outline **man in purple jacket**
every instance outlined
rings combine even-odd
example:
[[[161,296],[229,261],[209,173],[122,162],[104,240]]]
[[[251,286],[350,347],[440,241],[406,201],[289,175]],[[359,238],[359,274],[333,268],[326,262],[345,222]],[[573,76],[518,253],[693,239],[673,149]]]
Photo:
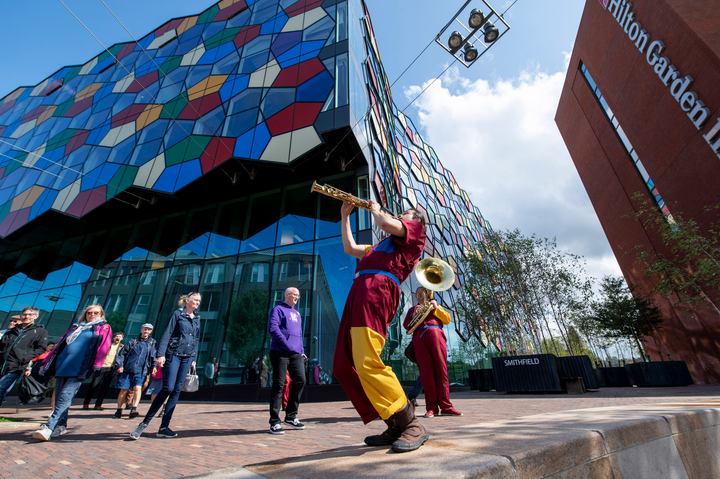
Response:
[[[304,429],[305,427],[297,418],[300,397],[305,385],[305,358],[302,333],[301,314],[294,308],[300,297],[299,290],[293,287],[285,289],[285,301],[278,304],[270,313],[269,326],[269,332],[271,336],[271,343],[269,355],[273,370],[272,388],[270,406],[270,434],[284,434],[283,424],[293,429]],[[281,423],[279,416],[282,399],[282,393],[286,371],[290,374],[292,385],[286,409],[285,421]]]

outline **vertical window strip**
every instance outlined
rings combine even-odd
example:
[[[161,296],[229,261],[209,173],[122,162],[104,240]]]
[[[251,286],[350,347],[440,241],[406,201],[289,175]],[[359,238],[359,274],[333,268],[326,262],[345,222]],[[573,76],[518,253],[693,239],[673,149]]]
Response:
[[[585,66],[581,61],[580,66],[580,70],[596,97],[606,116],[616,132],[624,148],[631,159],[638,172],[644,181],[659,208],[665,216],[671,217],[669,209],[662,198],[638,156],[631,143],[608,104],[604,98],[592,77]]]

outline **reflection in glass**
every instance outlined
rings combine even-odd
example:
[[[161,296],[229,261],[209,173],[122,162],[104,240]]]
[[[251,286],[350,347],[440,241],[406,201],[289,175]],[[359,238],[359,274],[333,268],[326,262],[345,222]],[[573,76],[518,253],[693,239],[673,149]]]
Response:
[[[186,218],[185,229],[182,235],[184,244],[178,248],[175,258],[176,261],[194,261],[204,258],[208,246],[210,235],[214,222],[216,207],[212,206],[190,211]]]
[[[335,108],[349,104],[348,103],[348,74],[349,70],[348,61],[348,53],[344,53],[336,56],[336,80],[335,87],[336,97]]]
[[[313,240],[315,211],[317,202],[317,195],[310,191],[311,183],[307,182],[284,190],[282,205],[282,218],[279,223],[276,242],[276,245],[283,246],[306,241]]]
[[[263,348],[266,335],[269,306],[268,282],[251,282],[252,264],[263,263],[268,260],[267,255],[248,254],[240,256],[235,272],[232,297],[230,302],[224,348],[221,360],[221,374],[218,382],[223,384],[236,383],[260,383],[266,387],[269,376]]]
[[[241,247],[241,253],[256,251],[273,247],[280,209],[280,189],[261,194],[255,195],[250,199],[249,212],[249,216],[246,227],[246,232]]]
[[[341,235],[340,222],[341,218],[340,211],[342,203],[336,199],[323,195],[317,195],[319,199],[318,218],[315,238],[318,239]],[[345,175],[319,179],[318,183],[323,184],[328,184],[343,191],[354,194],[354,175],[349,175]],[[352,230],[355,231],[355,222],[353,216],[351,222]]]
[[[223,349],[223,335],[228,307],[231,300],[233,289],[233,277],[235,269],[236,257],[231,257],[221,261],[214,261],[205,264],[202,274],[202,283],[199,290],[202,296],[199,312],[201,319],[201,332],[197,362],[201,385],[214,385],[214,365],[219,362]]]
[[[329,383],[332,377],[332,364],[339,324],[346,298],[353,280],[356,260],[343,252],[342,242],[339,237],[316,242],[315,251],[316,255],[315,268],[315,289],[313,293],[313,313],[310,327],[308,344],[306,349],[311,365],[310,384]]]

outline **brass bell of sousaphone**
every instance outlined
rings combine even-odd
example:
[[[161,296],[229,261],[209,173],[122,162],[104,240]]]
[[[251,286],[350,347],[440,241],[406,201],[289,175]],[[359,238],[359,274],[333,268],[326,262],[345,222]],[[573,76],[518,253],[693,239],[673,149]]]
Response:
[[[407,332],[410,336],[421,325],[432,309],[430,302],[433,298],[433,291],[444,291],[450,288],[455,282],[455,275],[449,264],[439,259],[433,258],[427,258],[420,261],[415,268],[415,274],[417,279],[421,286],[428,290],[428,295],[423,302],[416,307]]]

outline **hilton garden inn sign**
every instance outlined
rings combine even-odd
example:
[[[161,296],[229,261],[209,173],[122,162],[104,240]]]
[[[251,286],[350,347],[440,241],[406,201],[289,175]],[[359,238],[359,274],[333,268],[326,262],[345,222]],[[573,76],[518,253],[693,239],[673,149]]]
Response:
[[[703,126],[711,112],[694,91],[689,90],[694,80],[690,75],[682,76],[677,67],[671,63],[669,58],[661,55],[667,46],[660,40],[651,41],[650,36],[636,19],[635,12],[632,11],[632,4],[624,0],[599,0],[602,5],[612,14],[628,37],[639,51],[645,54],[647,62],[653,69],[662,83],[669,88],[670,93],[698,130]],[[702,136],[718,157],[720,157],[720,118],[715,126],[707,133]]]

